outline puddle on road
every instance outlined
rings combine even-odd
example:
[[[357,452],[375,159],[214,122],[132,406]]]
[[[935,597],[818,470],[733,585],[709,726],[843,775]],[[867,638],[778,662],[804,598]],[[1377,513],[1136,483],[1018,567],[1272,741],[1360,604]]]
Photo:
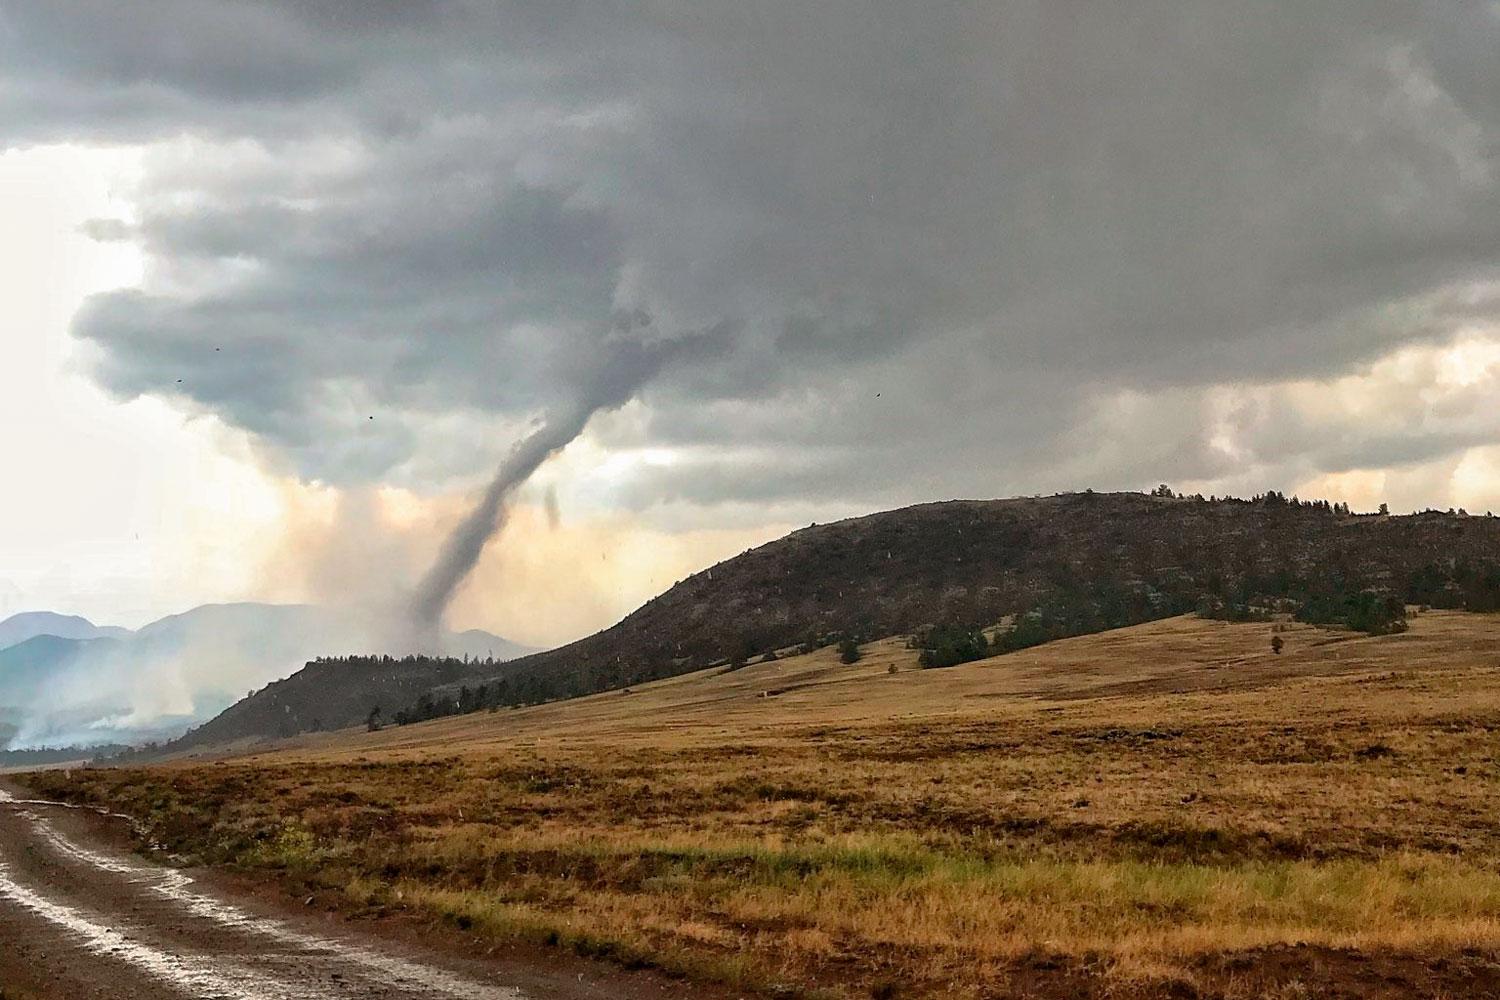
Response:
[[[366,985],[339,980],[312,988],[280,979],[263,971],[190,952],[168,952],[130,937],[130,927],[57,901],[15,880],[8,865],[0,858],[0,896],[66,932],[91,954],[123,961],[191,996],[252,1000],[324,1000],[335,992],[369,996],[369,981],[408,996],[465,1000],[528,1000],[517,988],[485,985],[442,970],[340,941],[299,932],[283,922],[255,915],[225,901],[191,889],[194,881],[184,873],[109,856],[82,846],[58,831],[34,809],[64,804],[17,799],[0,789],[0,806],[12,808],[32,825],[35,833],[57,853],[81,865],[148,890],[183,912],[227,932],[257,936],[281,946],[280,958],[319,959],[367,981]]]
[[[319,1000],[327,995],[322,991],[314,992],[267,980],[246,969],[233,969],[217,958],[211,964],[203,957],[170,953],[132,939],[126,932],[106,925],[74,908],[51,900],[14,880],[7,865],[0,861],[0,899],[7,900],[63,930],[90,954],[124,962],[190,996],[232,998],[236,1000]]]

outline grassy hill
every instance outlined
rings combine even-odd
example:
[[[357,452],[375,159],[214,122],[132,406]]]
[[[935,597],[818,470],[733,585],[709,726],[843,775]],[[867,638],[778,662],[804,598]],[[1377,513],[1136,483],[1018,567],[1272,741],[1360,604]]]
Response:
[[[302,735],[271,752],[202,764],[35,775],[40,791],[128,811],[146,822],[141,836],[198,860],[234,863],[282,882],[292,898],[366,917],[400,914],[441,921],[479,950],[516,939],[730,984],[742,995],[797,997],[1169,997],[1264,998],[1500,995],[1500,811],[1492,792],[1500,767],[1500,616],[1431,610],[1413,614],[1407,633],[1371,636],[1286,622],[1227,623],[1183,616],[1059,642],[944,670],[918,670],[915,653],[894,639],[866,644],[860,662],[844,666],[831,648],[729,672],[714,668],[592,697],[370,732]]]
[[[728,672],[719,666],[626,689],[543,705],[451,717],[407,727],[304,735],[244,752],[265,759],[345,760],[369,754],[427,759],[433,756],[486,754],[523,744],[698,745],[728,734],[774,739],[781,731],[796,740],[812,726],[855,727],[921,719],[957,723],[1091,700],[1108,707],[1165,696],[1243,696],[1305,683],[1317,688],[1343,675],[1375,672],[1408,673],[1456,668],[1500,667],[1500,616],[1432,610],[1414,615],[1410,632],[1394,636],[1374,636],[1289,622],[1229,623],[1186,615],[1057,642],[938,671],[919,668],[916,653],[897,637],[865,644],[857,664],[843,665],[832,647]],[[1282,654],[1271,651],[1272,636],[1285,640]]]
[[[1204,595],[1279,598],[1381,586],[1415,602],[1447,607],[1500,607],[1500,518],[1440,514],[1351,516],[1325,504],[1297,504],[1275,496],[1254,501],[1086,493],[1043,498],[933,503],[803,529],[696,574],[651,601],[612,628],[558,649],[511,661],[498,671],[454,661],[395,664],[377,660],[319,662],[231,709],[179,742],[182,749],[285,736],[305,729],[357,725],[378,704],[388,718],[431,689],[504,681],[531,702],[619,688],[842,633],[868,639],[900,635],[931,623],[993,623],[1010,614],[1051,606],[1079,633],[1164,617],[1193,608]]]

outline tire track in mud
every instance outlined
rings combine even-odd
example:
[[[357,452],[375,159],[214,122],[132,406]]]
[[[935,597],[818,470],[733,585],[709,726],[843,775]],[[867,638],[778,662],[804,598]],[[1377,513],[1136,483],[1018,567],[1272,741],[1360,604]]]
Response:
[[[17,798],[0,788],[0,910],[9,908],[35,930],[25,943],[48,954],[71,952],[82,976],[107,986],[110,968],[166,988],[147,995],[173,995],[210,1000],[318,1000],[375,996],[416,1000],[531,1000],[517,987],[490,983],[338,938],[307,932],[283,920],[260,916],[197,887],[188,874],[88,848],[58,829],[44,813],[63,804]]]

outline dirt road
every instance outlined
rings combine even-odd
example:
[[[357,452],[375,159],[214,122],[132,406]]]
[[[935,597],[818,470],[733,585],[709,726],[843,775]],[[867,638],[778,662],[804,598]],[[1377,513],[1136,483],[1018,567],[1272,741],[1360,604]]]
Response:
[[[382,937],[361,937],[349,928],[308,917],[268,911],[266,904],[230,898],[178,870],[154,866],[103,844],[92,834],[98,820],[57,804],[27,799],[15,787],[0,787],[0,991],[47,1000],[137,1000],[178,997],[199,1000],[322,1000],[326,998],[408,998],[426,1000],[566,1000],[672,994],[678,989],[653,983],[612,981],[611,975],[560,963],[556,969],[504,968],[504,964],[437,955]]]

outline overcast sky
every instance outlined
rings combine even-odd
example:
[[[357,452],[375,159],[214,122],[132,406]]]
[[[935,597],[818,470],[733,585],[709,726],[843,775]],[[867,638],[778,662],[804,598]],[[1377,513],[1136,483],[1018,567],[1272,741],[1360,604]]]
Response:
[[[698,0],[694,3],[152,0],[0,4],[0,462],[0,611],[45,605],[128,623],[211,599],[356,600],[409,587],[494,466],[532,422],[587,395],[624,341],[672,355],[536,476],[450,616],[531,642],[558,642],[606,624],[688,572],[804,523],[931,499],[1154,486],[1246,494],[1272,488],[1375,506],[1500,508],[1500,4],[1462,0],[1298,4]]]

